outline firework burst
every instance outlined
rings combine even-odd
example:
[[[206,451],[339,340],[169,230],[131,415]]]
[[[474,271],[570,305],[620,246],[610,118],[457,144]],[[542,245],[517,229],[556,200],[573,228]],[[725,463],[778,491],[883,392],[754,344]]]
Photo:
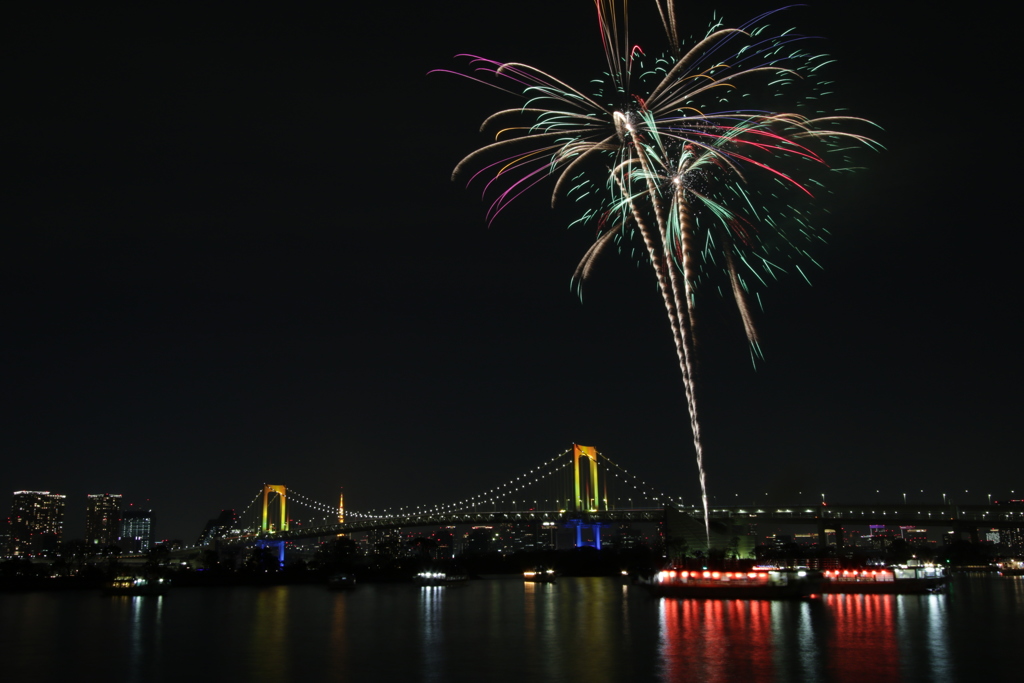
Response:
[[[495,140],[462,159],[452,176],[484,183],[484,193],[493,197],[487,216],[491,223],[517,196],[553,176],[552,205],[564,196],[581,200],[584,212],[577,222],[595,226],[596,238],[571,279],[576,287],[590,275],[596,258],[605,250],[639,239],[654,271],[672,331],[683,378],[707,525],[708,495],[696,389],[695,306],[698,289],[712,286],[712,276],[722,272],[741,315],[753,359],[762,355],[750,303],[759,300],[757,288],[791,269],[806,277],[800,261],[814,263],[805,246],[821,239],[807,219],[807,202],[825,191],[827,175],[854,169],[849,153],[877,143],[849,129],[870,123],[824,107],[831,85],[821,74],[831,58],[811,50],[814,40],[791,30],[774,30],[768,22],[779,19],[776,9],[733,29],[714,21],[704,36],[686,48],[680,39],[672,0],[656,0],[668,42],[668,51],[653,58],[630,42],[625,1],[594,0],[607,67],[588,94],[537,68],[518,62],[504,63],[466,54],[470,69],[457,73],[523,98],[522,105],[496,112],[485,120],[481,130],[496,129]],[[788,102],[792,109],[776,110],[778,102]]]

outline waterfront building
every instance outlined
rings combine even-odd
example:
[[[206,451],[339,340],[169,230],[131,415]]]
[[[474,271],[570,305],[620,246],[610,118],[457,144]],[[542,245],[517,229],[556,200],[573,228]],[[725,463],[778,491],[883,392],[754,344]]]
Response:
[[[802,533],[795,533],[792,537],[794,543],[804,548],[808,548],[817,547],[819,540],[819,536],[817,532],[806,532]]]
[[[137,552],[149,550],[153,543],[153,532],[154,518],[152,510],[136,508],[130,505],[122,514],[120,532],[120,544],[123,550]]]
[[[449,559],[454,558],[456,554],[456,526],[445,526],[432,533],[430,537],[436,544],[434,551],[434,555],[435,559]]]
[[[611,547],[621,550],[627,550],[636,548],[643,545],[643,540],[642,535],[638,529],[633,528],[629,522],[621,522],[609,539]]]
[[[886,528],[886,525],[869,525],[870,533],[870,539],[871,547],[876,550],[885,550],[891,547],[896,537],[897,531]]]
[[[85,541],[88,545],[102,548],[116,545],[120,536],[122,494],[105,494],[87,494],[87,501]]]
[[[1021,526],[1014,528],[1005,528],[1000,531],[1000,542],[1008,554],[1015,555],[1024,554],[1024,500],[1018,499],[1009,499],[1011,500],[995,501],[994,505],[999,506],[1000,514],[1015,516],[1021,520]]]
[[[901,526],[900,529],[902,537],[907,543],[913,546],[925,546],[929,544],[928,533],[927,529],[905,526]]]
[[[370,553],[387,557],[396,558],[401,555],[402,547],[401,531],[398,529],[374,529],[367,532],[365,541],[370,549]]]
[[[221,511],[218,517],[208,521],[196,544],[200,546],[208,545],[217,539],[223,536],[235,525],[236,517],[234,509],[227,509]]]
[[[7,550],[9,555],[21,557],[53,554],[57,551],[62,535],[65,500],[66,496],[46,491],[15,491],[13,497]]]
[[[492,526],[474,526],[464,534],[463,547],[466,554],[484,554],[494,552],[498,549],[498,535]]]
[[[1011,528],[1000,530],[1000,543],[1005,547],[1008,554],[1021,554],[1024,550],[1024,528]]]

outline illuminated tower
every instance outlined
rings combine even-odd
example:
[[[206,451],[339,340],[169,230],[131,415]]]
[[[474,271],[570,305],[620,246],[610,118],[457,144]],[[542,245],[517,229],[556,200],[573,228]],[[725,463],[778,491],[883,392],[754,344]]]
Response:
[[[580,514],[597,512],[603,509],[607,510],[607,492],[602,499],[598,486],[597,448],[573,444],[574,478],[574,490],[575,496],[573,513]],[[576,546],[581,547],[585,545],[601,549],[601,527],[606,526],[607,522],[586,522],[582,517],[568,520],[568,526],[576,531]],[[585,538],[583,533],[585,529],[593,534]]]
[[[86,527],[85,537],[86,543],[93,546],[104,547],[115,545],[120,537],[121,507],[122,494],[87,494]]]
[[[575,512],[581,512],[597,511],[601,509],[598,486],[597,448],[573,444],[574,468],[575,502]],[[581,474],[581,466],[586,467],[590,471]]]
[[[263,496],[262,523],[262,529],[263,533],[281,531],[288,531],[288,521],[286,509],[286,503],[287,497],[285,485],[264,485]],[[279,525],[275,529],[268,517],[268,506],[271,501],[270,494],[277,494],[279,504],[280,520]]]
[[[17,491],[13,494],[8,551],[10,555],[21,556],[53,554],[57,550],[62,534],[65,495],[52,493],[48,491]]]

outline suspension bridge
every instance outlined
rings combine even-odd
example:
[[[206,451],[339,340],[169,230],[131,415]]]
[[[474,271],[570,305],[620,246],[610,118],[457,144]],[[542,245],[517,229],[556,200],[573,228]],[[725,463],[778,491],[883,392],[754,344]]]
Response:
[[[317,501],[283,485],[264,485],[236,520],[235,526],[221,536],[227,542],[282,546],[286,542],[364,532],[434,526],[520,524],[537,524],[575,531],[575,546],[602,547],[602,529],[621,523],[658,522],[663,534],[694,548],[706,547],[724,549],[735,537],[748,535],[752,524],[804,525],[816,530],[822,548],[829,538],[838,547],[843,547],[845,527],[877,525],[946,527],[977,541],[979,528],[1016,529],[1024,527],[1024,509],[997,505],[845,504],[798,506],[714,506],[710,511],[710,539],[705,532],[703,508],[684,505],[682,499],[663,493],[591,447],[573,444],[569,449],[483,493],[453,502],[368,512],[345,509],[343,498],[336,504]],[[299,508],[303,517],[292,515]]]
[[[347,510],[341,497],[337,505],[317,501],[282,485],[265,485],[238,517],[237,524],[223,537],[261,542],[297,540],[379,530],[433,526],[539,523],[576,529],[576,545],[601,546],[601,529],[618,522],[662,521],[665,508],[680,508],[682,500],[658,491],[591,447],[574,444],[569,449],[483,493],[450,503],[365,512]],[[297,524],[290,514],[298,506],[307,518]]]

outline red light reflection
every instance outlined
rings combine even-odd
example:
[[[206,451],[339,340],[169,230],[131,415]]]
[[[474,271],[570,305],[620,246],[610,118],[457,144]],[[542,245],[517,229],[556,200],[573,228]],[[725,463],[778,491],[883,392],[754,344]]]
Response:
[[[664,681],[700,681],[711,683],[739,680],[755,683],[775,681],[772,665],[773,640],[771,630],[771,602],[759,600],[736,600],[662,599],[661,604],[661,653],[665,668]]]
[[[895,605],[896,595],[831,594],[824,597],[832,623],[827,644],[827,667],[830,680],[838,683],[872,681],[876,683],[900,680],[899,653],[897,641]]]

